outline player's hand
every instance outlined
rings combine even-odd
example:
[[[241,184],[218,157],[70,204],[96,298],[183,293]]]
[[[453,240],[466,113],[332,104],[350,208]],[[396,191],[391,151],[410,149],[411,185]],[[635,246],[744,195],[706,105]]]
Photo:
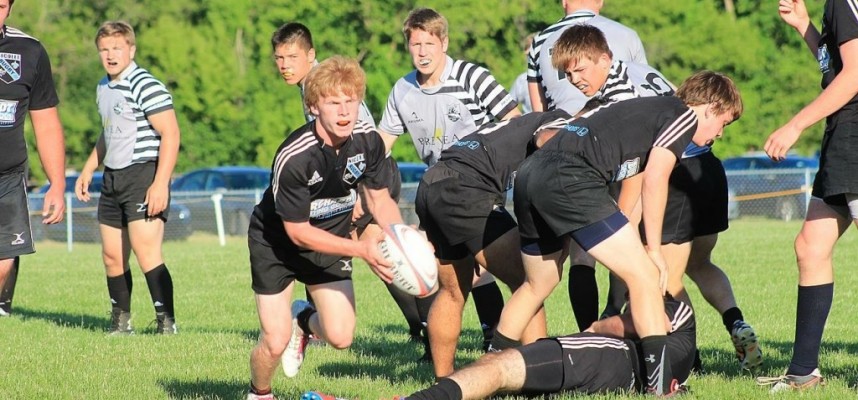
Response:
[[[385,235],[382,231],[377,235],[364,235],[365,237],[360,240],[361,244],[364,246],[364,255],[361,256],[366,262],[377,276],[386,283],[391,283],[393,279],[390,262],[384,257],[379,249],[379,245],[384,239]]]
[[[659,277],[658,281],[660,293],[663,294],[667,291],[668,271],[668,265],[663,255],[660,250],[647,249],[647,252],[650,258],[658,269]]]
[[[147,191],[146,196],[144,201],[147,206],[147,217],[153,217],[166,210],[169,203],[169,189],[167,185],[160,185],[154,182]]]
[[[806,7],[803,0],[779,0],[778,12],[782,19],[788,24],[800,32],[804,32],[810,23],[810,21]]]
[[[787,124],[772,133],[765,142],[764,149],[767,155],[773,160],[777,162],[784,160],[789,150],[795,143],[798,139],[802,131],[788,124]]]
[[[88,202],[91,198],[89,191],[89,187],[92,180],[92,172],[83,171],[80,174],[75,183],[74,190],[77,199],[84,202]]]
[[[42,213],[43,220],[42,221],[43,224],[55,224],[61,222],[63,219],[65,214],[64,189],[59,187],[58,185],[51,185],[44,198]]]

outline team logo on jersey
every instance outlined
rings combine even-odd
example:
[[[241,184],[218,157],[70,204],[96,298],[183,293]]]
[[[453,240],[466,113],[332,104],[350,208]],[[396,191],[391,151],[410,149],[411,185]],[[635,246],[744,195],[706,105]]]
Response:
[[[424,122],[424,121],[416,112],[412,112],[411,115],[411,119],[406,121],[407,124],[410,124]]]
[[[310,205],[310,219],[327,219],[341,214],[350,212],[352,211],[357,200],[357,193],[354,189],[350,190],[348,195],[337,198],[326,198],[313,200]]]
[[[452,122],[457,122],[461,119],[461,115],[459,110],[457,106],[455,104],[453,105],[448,106],[446,115],[448,119]]]
[[[580,137],[586,136],[589,132],[589,128],[581,126],[573,125],[567,125],[563,128],[567,131],[572,132],[576,134]]]
[[[635,175],[638,174],[640,166],[640,159],[638,156],[636,159],[630,160],[625,161],[619,168],[615,177],[615,181],[620,181]]]
[[[318,172],[319,171],[314,171],[313,175],[312,176],[308,181],[307,186],[311,186],[322,181],[323,179]]]
[[[819,66],[820,71],[824,74],[830,71],[830,65],[831,57],[827,47],[827,45],[822,45],[824,46],[819,47],[818,56],[817,55]]]
[[[121,115],[121,114],[123,110],[123,106],[122,102],[118,101],[113,105],[112,109],[113,111],[116,115]]]
[[[361,153],[347,159],[347,161],[343,177],[343,181],[349,184],[355,184],[358,179],[362,176],[366,166],[364,154]]]
[[[0,100],[0,126],[11,126],[15,124],[17,115],[18,101],[6,100]]]
[[[464,147],[466,147],[472,150],[475,150],[480,147],[480,142],[478,141],[463,141],[459,140],[454,143],[453,146]]]
[[[20,54],[8,53],[0,53],[0,81],[9,84],[14,82],[20,79],[22,71],[21,56]]]

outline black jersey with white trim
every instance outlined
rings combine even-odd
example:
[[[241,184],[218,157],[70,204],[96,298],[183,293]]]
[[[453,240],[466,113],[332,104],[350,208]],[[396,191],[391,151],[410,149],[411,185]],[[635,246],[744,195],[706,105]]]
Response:
[[[45,109],[57,106],[59,102],[53,82],[50,60],[45,49],[39,41],[17,29],[3,25],[0,31],[0,149],[3,149],[3,157],[0,157],[0,173],[22,166],[27,160],[27,149],[24,133],[25,120],[29,111]]]
[[[263,195],[261,202],[254,208],[249,234],[255,240],[285,249],[310,254],[302,255],[319,265],[325,265],[326,259],[332,263],[341,257],[320,254],[299,248],[289,238],[285,231],[284,222],[308,222],[313,226],[341,237],[348,237],[352,211],[358,197],[357,190],[358,182],[372,189],[387,188],[388,182],[383,178],[388,175],[384,144],[379,134],[368,123],[358,122],[352,134],[338,150],[326,145],[316,132],[316,122],[310,122],[289,135],[277,150],[272,166],[271,183]]]
[[[500,194],[511,188],[518,168],[528,154],[535,150],[532,141],[534,134],[544,129],[560,129],[573,118],[563,110],[556,111],[531,113],[505,121],[485,125],[475,132],[464,137],[442,152],[440,163],[463,174],[474,177],[484,185],[481,189]]]
[[[817,55],[820,70],[822,74],[822,85],[823,89],[827,87],[843,69],[843,61],[839,46],[851,40],[858,39],[858,0],[827,0],[825,6],[819,48]],[[858,94],[846,104],[829,117],[829,123],[858,122]]]
[[[596,109],[571,122],[562,129],[559,134],[547,142],[540,151],[563,151],[579,155],[588,162],[607,182],[620,181],[640,173],[645,169],[650,151],[654,147],[662,147],[672,152],[678,161],[697,129],[697,117],[679,98],[671,96],[659,96],[631,99],[614,103]]]
[[[697,347],[696,340],[696,319],[692,308],[686,303],[669,298],[664,300],[664,309],[670,324],[670,328],[667,333],[666,347],[673,375],[680,382],[686,381],[691,371]],[[633,362],[639,390],[643,390],[645,367],[643,363],[647,355],[643,354],[639,340],[625,340],[633,350],[632,355],[637,358],[637,362]]]

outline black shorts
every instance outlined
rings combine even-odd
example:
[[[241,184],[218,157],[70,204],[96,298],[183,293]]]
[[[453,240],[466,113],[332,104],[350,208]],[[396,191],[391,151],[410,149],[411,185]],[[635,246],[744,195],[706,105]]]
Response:
[[[316,265],[301,255],[287,251],[279,247],[275,248],[248,237],[248,243],[250,258],[253,291],[258,294],[274,294],[279,293],[295,280],[302,282],[307,285],[314,285],[351,279],[352,267],[352,261],[350,257],[344,257],[330,265],[322,266]]]
[[[395,202],[399,201],[401,189],[401,177],[396,160],[391,156],[387,157],[385,162],[389,163],[389,168],[384,170],[391,172],[385,179],[388,184],[388,189],[391,196]],[[356,228],[363,229],[368,225],[373,222],[373,217],[369,211],[362,187],[361,189],[360,187],[358,193],[361,199],[362,215],[358,220],[352,222],[352,226]]]
[[[526,375],[522,391],[527,394],[548,393],[556,393],[562,391],[570,391],[582,394],[589,394],[625,391],[634,391],[637,380],[635,370],[637,359],[634,355],[635,348],[627,341],[584,332],[562,337],[544,339],[516,349],[521,353],[526,365]]]
[[[616,201],[611,197],[609,186],[599,174],[582,159],[575,155],[559,151],[537,151],[520,166],[516,178],[514,188],[514,207],[522,240],[545,239],[555,239],[567,234],[605,219],[619,211]]]
[[[470,254],[475,255],[500,237],[516,227],[515,221],[504,207],[504,196],[481,188],[482,184],[475,179],[451,169],[442,163],[434,166],[425,173],[419,184],[415,200],[415,209],[420,221],[420,227],[426,231],[428,240],[434,245],[436,257],[443,260],[459,260]]]
[[[157,167],[157,163],[153,162],[138,164],[133,164],[125,168],[115,170],[106,168],[103,177],[103,186],[98,205],[98,217],[99,223],[116,228],[127,227],[129,222],[147,219],[147,209],[144,203],[147,192],[154,180]],[[169,206],[156,217],[166,222],[168,217]]]
[[[698,156],[682,159],[670,176],[669,188],[662,233],[662,244],[679,244],[689,242],[697,237],[724,232],[728,227],[728,192],[726,174],[720,160],[711,151]],[[641,224],[641,237],[646,244],[643,223]]]
[[[35,252],[30,222],[26,183],[25,167],[22,167],[0,173],[0,211],[0,249],[0,260],[13,258],[18,256]]]
[[[813,184],[812,196],[824,199],[826,203],[834,205],[846,205],[844,194],[849,193],[858,193],[858,146],[858,122],[844,122],[840,123],[829,123],[826,127],[822,142],[819,168]]]

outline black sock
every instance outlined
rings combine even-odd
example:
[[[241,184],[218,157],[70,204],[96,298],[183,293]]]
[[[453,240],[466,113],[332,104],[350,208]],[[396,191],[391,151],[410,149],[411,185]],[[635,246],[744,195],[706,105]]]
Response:
[[[595,268],[585,265],[571,265],[569,271],[568,284],[569,298],[578,326],[579,330],[583,331],[590,327],[598,318],[598,288],[595,275]]]
[[[403,291],[392,284],[385,284],[386,288],[405,318],[409,328],[409,336],[416,337],[420,336],[423,325],[418,312],[415,297]]]
[[[609,285],[608,296],[605,307],[600,318],[604,318],[621,314],[626,302],[628,289],[624,281],[613,273],[609,273]]]
[[[653,335],[641,339],[641,346],[644,365],[647,379],[646,388],[649,393],[657,395],[662,395],[670,393],[673,377],[672,370],[666,346],[667,335]]]
[[[460,400],[464,397],[460,386],[454,381],[448,378],[441,378],[437,383],[427,388],[414,393],[406,397],[406,399],[425,400]]]
[[[724,325],[728,332],[732,334],[732,327],[735,322],[741,320],[745,320],[741,311],[738,307],[732,307],[724,312],[722,315],[722,321]]]
[[[148,272],[144,273],[156,313],[164,312],[171,318],[175,317],[174,311],[173,294],[173,284],[171,276],[165,264],[161,264]]]
[[[819,349],[823,332],[832,303],[833,295],[833,283],[814,286],[799,286],[796,317],[795,340],[792,359],[786,374],[797,375],[809,375],[818,365]]]
[[[476,287],[471,291],[483,335],[484,341],[490,341],[499,321],[504,304],[504,300],[501,292],[496,282],[491,283]]]
[[[130,312],[131,296],[133,282],[130,270],[126,270],[123,275],[113,277],[107,276],[107,282],[108,290],[112,306],[126,312]]]
[[[13,263],[13,265],[8,274],[4,285],[0,291],[0,308],[7,314],[11,313],[12,307],[12,302],[14,295],[18,275],[20,258],[15,256]]]
[[[309,321],[312,315],[318,311],[313,307],[308,307],[303,310],[295,317],[297,321],[299,326],[305,334],[312,334],[312,332],[309,325]]]
[[[506,349],[513,348],[521,346],[521,340],[514,340],[507,337],[501,333],[496,331],[491,341],[491,345],[488,351],[501,351]]]

